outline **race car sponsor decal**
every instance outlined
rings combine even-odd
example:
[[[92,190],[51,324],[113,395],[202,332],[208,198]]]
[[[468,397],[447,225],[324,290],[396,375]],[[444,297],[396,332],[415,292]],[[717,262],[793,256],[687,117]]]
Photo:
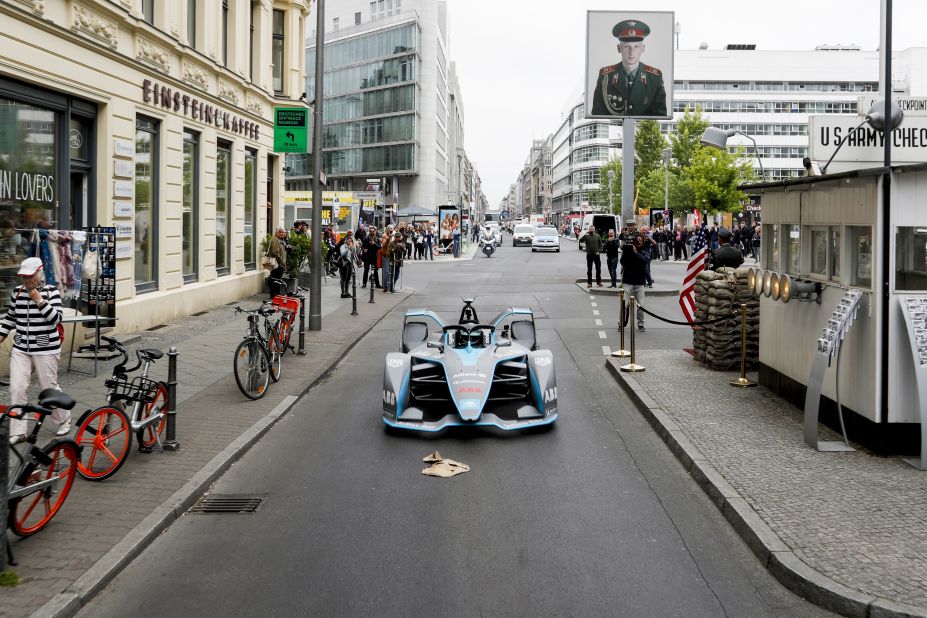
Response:
[[[534,358],[535,364],[539,367],[544,367],[552,365],[552,358],[544,356],[540,356]]]
[[[383,402],[388,405],[392,406],[396,406],[396,394],[389,390],[384,389],[383,394]]]
[[[552,387],[554,388],[547,389],[544,394],[544,404],[549,403],[557,400],[557,387]]]
[[[456,390],[459,395],[466,394],[482,394],[483,389],[479,387],[474,387],[461,387]]]
[[[398,368],[403,366],[404,360],[400,358],[387,358],[387,366],[391,368]]]

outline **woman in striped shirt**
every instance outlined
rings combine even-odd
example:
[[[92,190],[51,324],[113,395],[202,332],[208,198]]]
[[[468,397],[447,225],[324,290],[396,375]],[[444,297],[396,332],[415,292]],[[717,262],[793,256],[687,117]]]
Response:
[[[42,388],[59,389],[57,377],[61,343],[60,329],[62,310],[60,294],[56,287],[46,285],[41,259],[33,257],[24,259],[17,274],[21,277],[22,284],[13,290],[6,315],[0,323],[0,344],[4,341],[12,330],[16,330],[10,362],[10,404],[27,404],[27,394],[33,367]],[[27,429],[26,420],[10,419],[10,443],[15,444],[24,440]],[[51,416],[58,425],[57,436],[66,435],[70,429],[70,411],[56,409]]]

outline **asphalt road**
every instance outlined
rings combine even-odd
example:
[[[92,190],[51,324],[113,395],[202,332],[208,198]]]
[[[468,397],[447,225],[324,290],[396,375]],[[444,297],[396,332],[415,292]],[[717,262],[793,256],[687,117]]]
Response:
[[[315,388],[213,487],[212,493],[265,495],[262,509],[252,514],[185,514],[81,612],[88,616],[183,616],[411,615],[810,616],[829,615],[788,592],[766,572],[605,372],[603,345],[617,349],[615,299],[589,296],[574,283],[584,272],[583,255],[573,249],[547,255],[505,245],[492,257],[446,263],[408,264],[403,283],[417,292],[351,351],[327,380]],[[528,305],[536,312],[540,345],[554,351],[561,417],[554,431],[540,434],[504,434],[488,431],[455,431],[436,436],[387,436],[380,423],[383,357],[396,347],[404,309],[424,305],[454,319],[462,296],[475,296],[480,314],[492,315],[507,305]],[[471,466],[471,472],[448,480],[422,476],[422,457],[434,450]],[[685,328],[659,326],[650,319],[640,347],[689,347],[691,340]],[[679,317],[675,299],[663,298],[648,305],[670,317]],[[710,397],[710,393],[679,393],[683,397]]]

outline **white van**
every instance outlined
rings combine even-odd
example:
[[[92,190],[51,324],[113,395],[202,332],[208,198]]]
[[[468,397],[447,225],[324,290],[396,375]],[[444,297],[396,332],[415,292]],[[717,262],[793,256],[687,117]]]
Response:
[[[580,239],[585,235],[590,226],[594,226],[601,237],[606,238],[608,230],[615,230],[616,236],[621,229],[620,217],[612,214],[598,213],[584,215],[580,231]],[[581,240],[578,244],[579,249],[585,251],[584,243]]]

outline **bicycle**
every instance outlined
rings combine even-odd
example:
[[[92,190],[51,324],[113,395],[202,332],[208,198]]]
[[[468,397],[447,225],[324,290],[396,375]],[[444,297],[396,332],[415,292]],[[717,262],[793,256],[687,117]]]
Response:
[[[288,349],[292,350],[295,354],[295,350],[289,343],[296,321],[301,306],[302,298],[294,295],[284,293],[273,296],[269,302],[280,311],[281,315],[277,330],[279,348],[282,355]]]
[[[0,421],[6,418],[20,418],[26,414],[36,414],[35,424],[24,442],[29,446],[22,455],[19,449],[11,447],[10,451],[19,459],[19,463],[10,475],[8,485],[8,527],[19,537],[31,536],[45,527],[59,511],[68,495],[73,484],[82,448],[71,438],[58,438],[40,448],[36,445],[38,434],[46,416],[52,413],[54,408],[71,410],[76,402],[71,396],[54,389],[45,389],[39,394],[38,405],[13,405],[0,408]],[[21,414],[10,414],[14,410],[19,410]]]
[[[100,338],[121,353],[122,361],[114,367],[112,377],[104,382],[107,389],[107,405],[85,412],[78,421],[75,437],[77,444],[83,448],[77,469],[82,478],[94,481],[101,481],[110,477],[120,469],[128,457],[134,432],[139,446],[139,452],[150,453],[156,444],[162,453],[163,447],[160,437],[166,425],[166,413],[168,394],[166,383],[152,380],[148,377],[151,364],[163,357],[163,352],[156,349],[136,349],[137,362],[134,367],[126,369],[129,359],[128,353],[121,343],[110,337],[103,336]],[[126,402],[133,403],[131,415],[126,414]],[[130,379],[128,374],[141,369],[141,373]]]
[[[262,335],[258,316],[264,317],[265,328],[274,329],[267,318],[277,310],[263,306],[252,310],[245,310],[236,305],[235,312],[247,314],[248,328],[243,339],[236,348],[233,364],[233,371],[237,385],[242,393],[250,399],[255,400],[264,396],[274,373],[272,368],[275,363],[277,367],[275,382],[279,378],[282,367],[280,361],[281,355],[276,348],[272,351],[268,344],[271,339],[275,339],[276,335],[270,329],[266,338]]]

